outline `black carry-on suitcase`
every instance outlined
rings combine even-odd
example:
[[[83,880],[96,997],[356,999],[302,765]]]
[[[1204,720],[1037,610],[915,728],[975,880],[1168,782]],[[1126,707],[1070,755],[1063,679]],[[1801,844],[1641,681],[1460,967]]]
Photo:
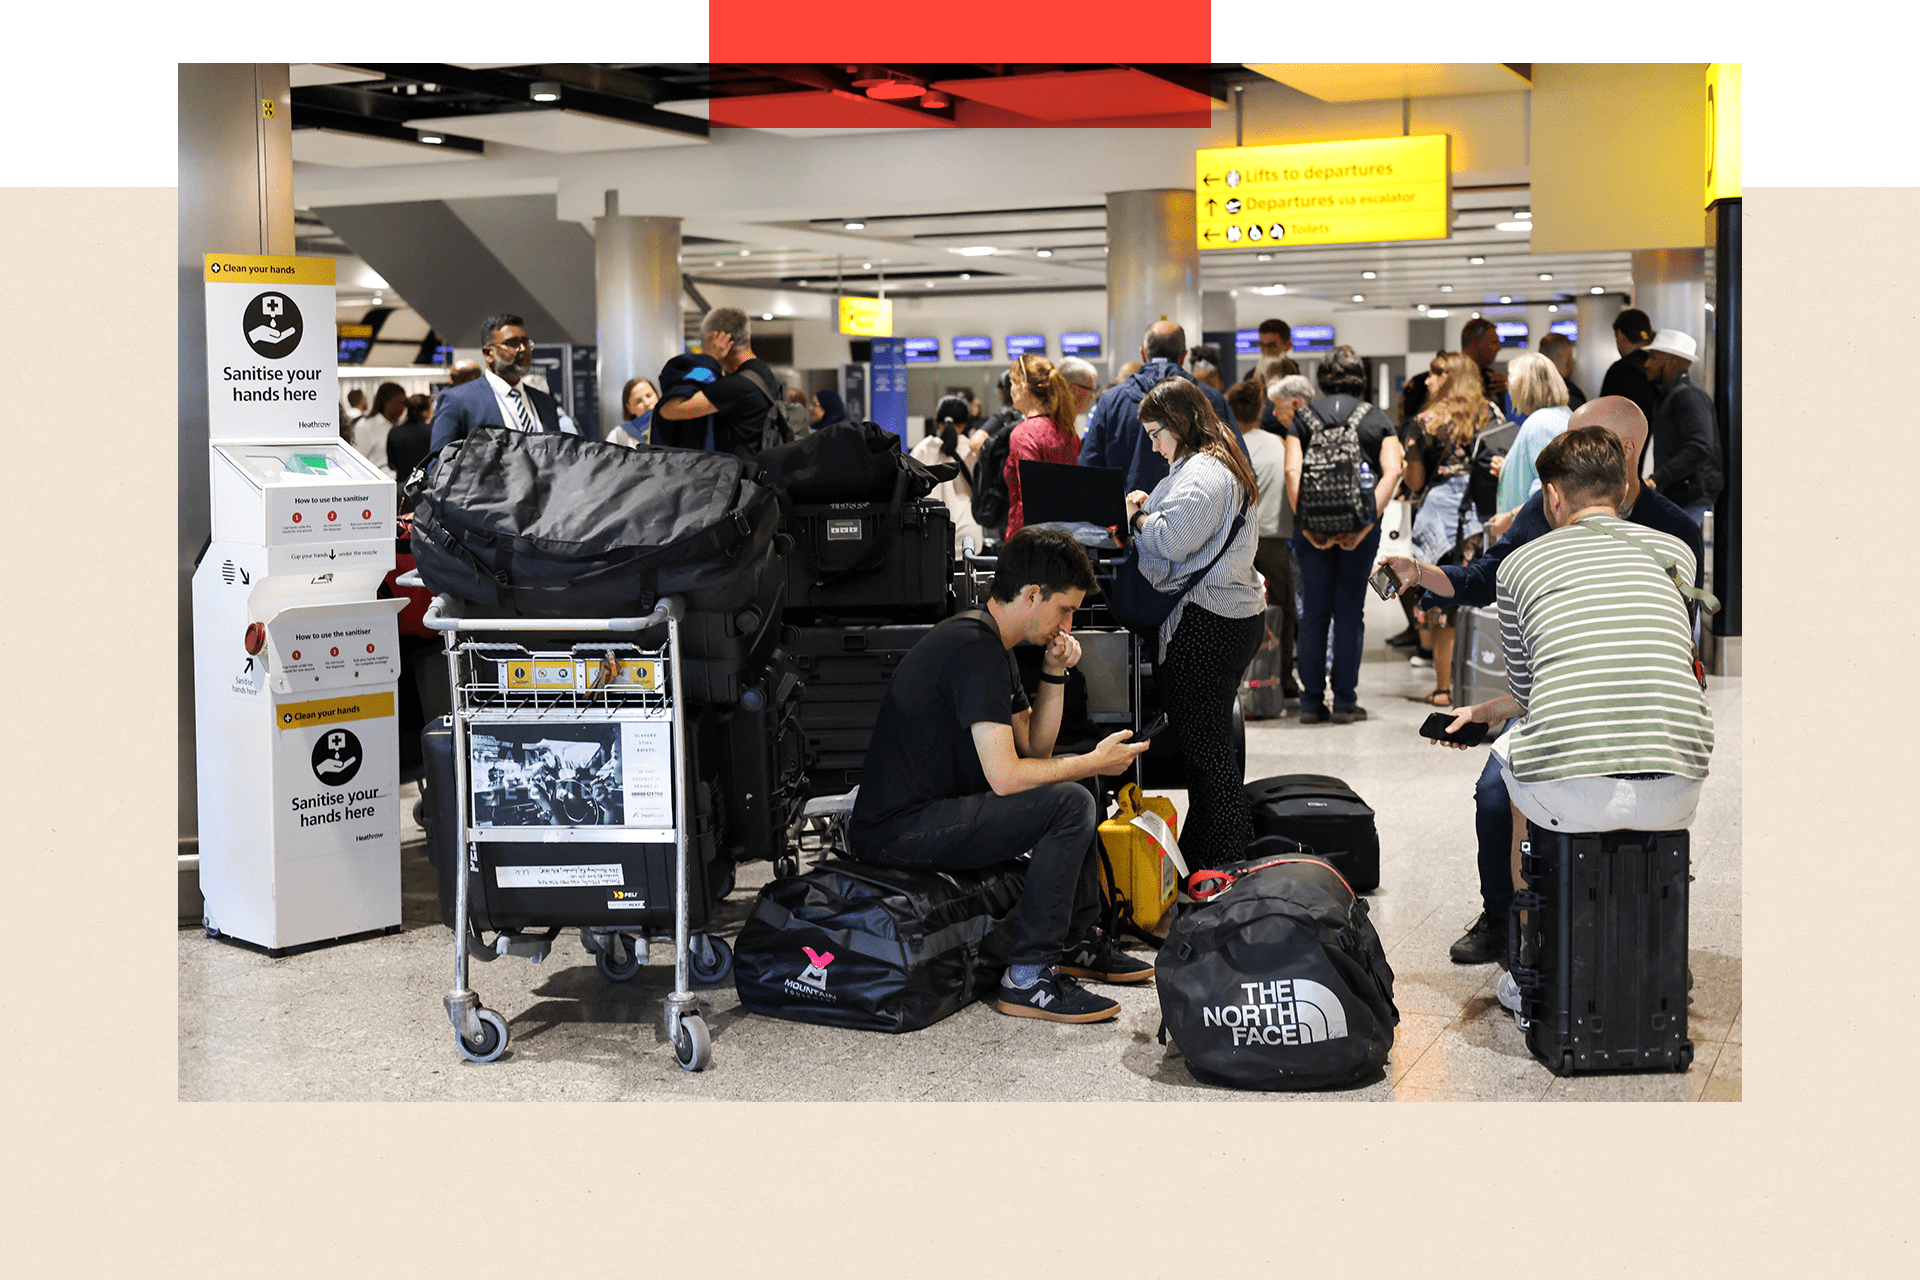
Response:
[[[1689,841],[1687,832],[1553,833],[1531,827],[1521,857],[1527,889],[1515,894],[1510,920],[1510,972],[1520,993],[1528,1049],[1558,1075],[1655,1070],[1686,1071],[1694,1050],[1688,1035],[1688,966]],[[1519,925],[1522,911],[1529,913],[1525,930]]]
[[[1358,894],[1377,889],[1380,879],[1379,844],[1373,810],[1342,780],[1329,776],[1304,774],[1276,776],[1247,783],[1243,792],[1250,807],[1256,837],[1283,836],[1296,841],[1333,866]]]
[[[807,624],[824,618],[865,616],[904,621],[937,621],[948,614],[954,551],[954,527],[951,511],[937,498],[901,503],[842,503],[792,506],[787,510],[785,527],[795,546],[786,561],[790,621]]]
[[[1451,676],[1452,704],[1456,707],[1475,705],[1508,692],[1498,607],[1461,607],[1455,611],[1454,624],[1455,638]]]
[[[821,626],[796,628],[791,653],[802,683],[799,699],[799,722],[806,743],[807,796],[844,794],[860,783],[865,758],[886,690],[901,660],[932,628],[931,624],[873,626]]]

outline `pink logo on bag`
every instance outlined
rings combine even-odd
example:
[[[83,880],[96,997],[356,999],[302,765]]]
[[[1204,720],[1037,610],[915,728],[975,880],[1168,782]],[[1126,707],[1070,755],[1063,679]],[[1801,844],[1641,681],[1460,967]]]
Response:
[[[810,964],[798,977],[799,982],[822,992],[826,991],[826,967],[831,964],[835,957],[832,952],[818,953],[810,947],[802,946]]]

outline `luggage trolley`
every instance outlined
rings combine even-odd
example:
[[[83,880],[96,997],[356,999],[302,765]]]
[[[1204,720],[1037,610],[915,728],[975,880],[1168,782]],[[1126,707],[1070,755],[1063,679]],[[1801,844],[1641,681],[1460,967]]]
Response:
[[[672,938],[675,985],[665,1001],[666,1029],[680,1067],[698,1072],[710,1061],[710,1036],[687,980],[718,981],[732,968],[728,944],[691,929],[689,887],[701,885],[704,924],[708,902],[705,865],[690,866],[686,708],[681,695],[680,600],[667,597],[646,617],[589,619],[464,618],[443,594],[427,610],[425,625],[443,634],[452,700],[454,795],[446,810],[462,864],[456,875],[454,988],[444,999],[461,1054],[476,1062],[492,1062],[506,1050],[509,1036],[504,1019],[482,1005],[468,982],[468,962],[512,954],[542,961],[563,926],[575,923],[606,976],[625,981],[644,964],[648,942]],[[549,865],[511,865],[531,849],[572,845],[573,858],[553,856]],[[579,858],[582,845],[619,847],[619,858]],[[660,890],[670,883],[672,932],[666,932]],[[486,922],[497,931],[491,946],[479,939]],[[665,630],[660,643],[642,644],[642,637]],[[487,773],[476,780],[473,768],[482,759]]]

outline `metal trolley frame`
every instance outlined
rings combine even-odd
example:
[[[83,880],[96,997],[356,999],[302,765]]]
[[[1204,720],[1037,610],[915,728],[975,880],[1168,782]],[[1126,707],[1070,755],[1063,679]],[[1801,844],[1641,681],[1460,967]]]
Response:
[[[441,633],[447,656],[452,706],[454,785],[452,817],[462,864],[456,871],[454,986],[444,999],[460,1052],[473,1062],[492,1062],[505,1051],[510,1036],[504,1018],[483,1006],[469,983],[468,961],[513,954],[539,962],[548,954],[559,927],[534,935],[500,933],[491,948],[480,942],[471,926],[471,876],[480,872],[479,841],[502,838],[498,829],[473,826],[469,769],[470,730],[478,716],[488,723],[606,720],[638,711],[670,722],[674,887],[674,985],[664,1004],[666,1032],[681,1068],[699,1071],[710,1061],[711,1038],[688,983],[690,966],[697,976],[723,976],[731,960],[723,942],[689,934],[687,755],[686,709],[681,694],[680,622],[685,610],[678,598],[665,598],[645,617],[578,619],[467,618],[455,615],[453,600],[442,594],[428,608],[424,625]],[[574,645],[570,657],[599,659],[609,651],[662,664],[667,674],[664,690],[606,684],[587,689],[507,690],[504,678],[490,683],[476,677],[477,666],[517,654],[534,661],[537,650],[507,637],[560,633],[610,633],[610,642]],[[654,936],[639,926],[581,928],[582,939],[606,975],[620,981],[636,973]],[[636,636],[666,628],[665,648],[641,646]],[[594,838],[620,840],[625,833],[600,830]],[[628,935],[639,936],[639,955],[628,953]],[[546,839],[567,837],[550,827]]]

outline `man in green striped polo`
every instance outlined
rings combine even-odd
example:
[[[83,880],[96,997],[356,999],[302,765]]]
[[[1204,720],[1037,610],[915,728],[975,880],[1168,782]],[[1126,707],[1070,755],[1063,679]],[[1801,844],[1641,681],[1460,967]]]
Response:
[[[1537,464],[1550,533],[1513,552],[1498,567],[1498,596],[1510,694],[1459,711],[1452,726],[1524,717],[1493,747],[1515,808],[1542,831],[1679,830],[1690,824],[1713,745],[1711,717],[1695,672],[1686,596],[1697,571],[1692,551],[1680,539],[1618,518],[1627,489],[1626,457],[1619,437],[1599,426],[1566,431],[1541,452]],[[1515,848],[1525,827],[1517,823]]]

